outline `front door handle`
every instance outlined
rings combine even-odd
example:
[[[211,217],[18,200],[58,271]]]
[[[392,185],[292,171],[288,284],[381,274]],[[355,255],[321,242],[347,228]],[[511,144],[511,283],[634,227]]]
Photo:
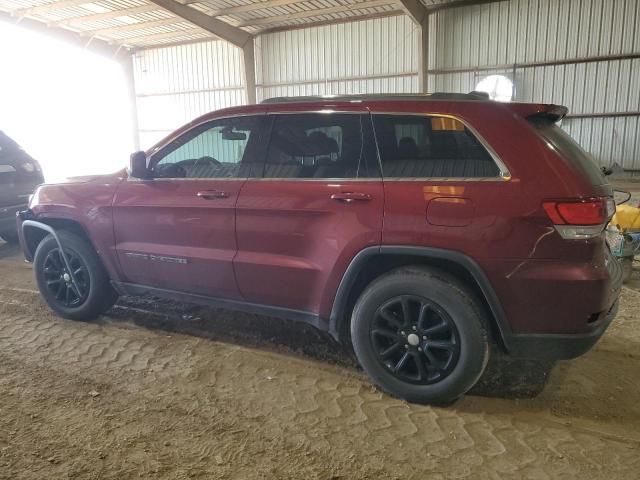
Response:
[[[229,198],[229,194],[227,192],[214,190],[210,190],[208,191],[201,191],[196,193],[197,197],[208,200]]]
[[[355,192],[343,192],[341,193],[332,194],[330,198],[333,200],[341,201],[345,203],[351,203],[355,201],[369,201],[372,199],[371,195],[365,193]]]

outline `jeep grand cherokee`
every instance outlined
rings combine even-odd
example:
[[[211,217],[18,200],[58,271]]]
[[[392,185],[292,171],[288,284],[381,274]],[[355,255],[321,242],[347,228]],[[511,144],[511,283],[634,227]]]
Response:
[[[305,321],[352,346],[361,366],[377,385],[391,394],[416,402],[447,402],[465,393],[478,381],[493,350],[516,358],[565,359],[583,354],[595,343],[615,316],[621,283],[619,266],[609,253],[602,231],[613,212],[612,190],[591,158],[556,125],[568,109],[554,105],[490,102],[475,95],[437,94],[412,96],[362,96],[327,98],[285,98],[213,112],[187,124],[146,152],[133,153],[129,169],[111,175],[74,179],[67,183],[41,186],[18,221],[26,258],[32,260],[39,289],[51,308],[66,319],[91,319],[106,311],[120,295],[147,294]]]

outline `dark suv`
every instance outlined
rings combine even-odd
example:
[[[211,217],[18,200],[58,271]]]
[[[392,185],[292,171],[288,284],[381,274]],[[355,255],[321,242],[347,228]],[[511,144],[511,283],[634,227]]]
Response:
[[[18,243],[18,237],[15,219],[17,212],[26,209],[29,195],[33,193],[36,186],[44,182],[40,165],[13,140],[0,130],[0,238],[9,243]]]
[[[435,94],[420,96],[373,96],[273,99],[259,105],[231,108],[208,114],[188,124],[146,152],[133,153],[129,171],[40,187],[19,220],[25,255],[34,262],[37,284],[50,307],[66,319],[90,319],[107,310],[119,295],[150,294],[308,322],[352,347],[361,365],[377,385],[392,394],[416,402],[447,402],[467,392],[481,377],[491,351],[516,358],[565,359],[585,353],[603,333],[615,315],[621,283],[620,269],[605,244],[603,230],[614,209],[612,190],[590,158],[556,124],[568,111],[553,105],[490,102],[475,95]]]

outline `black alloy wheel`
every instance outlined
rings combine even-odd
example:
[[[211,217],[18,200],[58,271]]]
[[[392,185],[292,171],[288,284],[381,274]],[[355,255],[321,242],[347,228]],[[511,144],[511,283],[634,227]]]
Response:
[[[44,262],[44,278],[46,282],[46,287],[52,298],[62,306],[68,308],[77,307],[83,304],[87,298],[90,287],[90,278],[87,267],[80,256],[71,250],[65,249],[65,254],[77,285],[73,284],[71,275],[67,270],[59,248],[56,248],[49,251]]]
[[[452,319],[440,306],[422,297],[414,295],[401,295],[392,298],[380,306],[375,313],[370,332],[371,341],[379,362],[392,374],[402,381],[418,385],[428,385],[441,381],[455,368],[460,355],[460,340],[458,331]]]
[[[489,342],[485,326],[488,322],[481,304],[477,301],[474,293],[455,277],[443,270],[425,266],[407,266],[393,270],[373,280],[360,295],[353,309],[350,326],[351,340],[359,364],[379,388],[397,397],[413,402],[439,404],[450,403],[471,389],[482,375],[489,358]]]

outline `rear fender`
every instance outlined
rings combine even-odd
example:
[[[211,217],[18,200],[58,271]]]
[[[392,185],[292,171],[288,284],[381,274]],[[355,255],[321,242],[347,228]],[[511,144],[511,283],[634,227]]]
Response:
[[[337,341],[346,342],[348,335],[348,327],[350,319],[346,317],[348,312],[351,292],[356,283],[359,275],[367,263],[371,262],[373,257],[384,256],[399,256],[412,257],[423,260],[427,265],[431,261],[446,261],[454,264],[465,271],[476,284],[477,288],[483,296],[489,308],[495,323],[494,327],[500,338],[496,339],[504,345],[505,349],[509,350],[511,330],[503,310],[495,292],[488,279],[479,265],[471,258],[459,252],[427,247],[397,246],[382,246],[380,247],[369,247],[359,252],[349,265],[339,285],[329,319],[329,332]]]

